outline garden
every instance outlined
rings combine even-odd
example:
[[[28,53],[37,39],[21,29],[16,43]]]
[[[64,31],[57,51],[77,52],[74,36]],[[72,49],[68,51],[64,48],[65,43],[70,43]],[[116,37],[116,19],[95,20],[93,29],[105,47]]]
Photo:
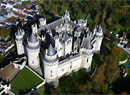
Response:
[[[19,95],[17,94],[24,94],[28,92],[30,89],[31,91],[31,88],[35,87],[43,81],[32,72],[27,68],[25,67],[11,82],[11,92],[12,90],[15,94]]]

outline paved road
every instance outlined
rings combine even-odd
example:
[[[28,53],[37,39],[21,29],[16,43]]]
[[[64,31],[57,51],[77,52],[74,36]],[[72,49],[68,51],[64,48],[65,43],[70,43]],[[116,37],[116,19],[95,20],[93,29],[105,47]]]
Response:
[[[14,46],[12,47],[2,55],[3,58],[7,57],[6,56],[11,50]]]

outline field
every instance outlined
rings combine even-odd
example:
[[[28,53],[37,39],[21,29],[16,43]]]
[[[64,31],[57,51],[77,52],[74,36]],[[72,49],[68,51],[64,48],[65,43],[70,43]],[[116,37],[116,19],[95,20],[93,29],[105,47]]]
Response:
[[[28,69],[25,67],[11,82],[11,90],[16,94],[24,94],[28,92],[32,87],[36,87],[38,84],[42,82],[43,81],[39,78],[33,73]]]

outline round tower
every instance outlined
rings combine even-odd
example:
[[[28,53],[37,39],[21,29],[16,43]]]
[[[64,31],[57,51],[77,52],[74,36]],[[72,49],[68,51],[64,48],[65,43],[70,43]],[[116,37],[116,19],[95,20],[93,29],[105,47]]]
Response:
[[[48,49],[46,49],[45,56],[43,57],[44,69],[44,76],[47,83],[55,87],[57,87],[59,82],[58,81],[58,60],[59,62],[58,57],[56,52],[50,43],[50,47],[49,45]]]
[[[86,73],[87,72],[91,70],[91,66],[93,54],[93,48],[90,42],[89,38],[84,38],[80,49],[80,54],[82,57],[82,63],[81,68],[85,69]]]
[[[97,28],[97,30],[95,34],[95,39],[96,41],[94,45],[94,50],[95,52],[99,52],[100,50],[101,45],[103,37],[103,33],[101,25]]]
[[[38,68],[40,65],[39,61],[40,63],[39,59],[39,55],[40,49],[39,41],[34,33],[32,33],[30,37],[27,41],[28,42],[27,47],[28,63],[28,65],[33,68]]]
[[[15,34],[16,38],[15,39],[17,50],[17,54],[20,55],[24,54],[24,50],[23,41],[23,37],[24,33],[20,30],[22,29],[18,29],[18,30]]]

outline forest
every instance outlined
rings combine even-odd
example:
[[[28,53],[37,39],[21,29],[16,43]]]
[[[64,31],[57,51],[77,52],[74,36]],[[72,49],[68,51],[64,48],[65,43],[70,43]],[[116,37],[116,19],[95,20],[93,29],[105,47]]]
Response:
[[[112,30],[113,34],[110,39],[112,39],[109,41],[105,39],[103,41],[103,46],[108,52],[108,54],[105,54],[102,47],[100,54],[95,54],[93,60],[92,67],[97,67],[97,69],[94,75],[90,78],[89,76],[91,72],[87,73],[82,72],[82,70],[75,72],[72,76],[68,76],[60,80],[60,84],[55,90],[55,94],[107,94],[129,94],[130,92],[129,88],[130,88],[129,84],[130,82],[130,76],[127,76],[125,79],[120,75],[119,64],[118,64],[121,59],[121,57],[123,53],[116,45],[118,41],[118,40],[115,35],[115,34],[120,33],[127,32],[128,36],[127,37],[129,42],[130,28],[130,1],[128,0],[121,0],[117,1],[113,0],[65,0],[47,0],[41,1],[41,2],[37,1],[35,3],[39,5],[38,10],[39,10],[39,14],[43,16],[48,21],[55,17],[58,18],[62,17],[63,14],[66,9],[69,10],[71,20],[75,20],[77,21],[80,19],[87,19],[87,28],[88,26],[91,31],[93,31],[94,26],[97,25],[101,24],[105,36],[110,34],[110,30],[111,32]],[[45,93],[49,93],[49,92],[45,86]]]

